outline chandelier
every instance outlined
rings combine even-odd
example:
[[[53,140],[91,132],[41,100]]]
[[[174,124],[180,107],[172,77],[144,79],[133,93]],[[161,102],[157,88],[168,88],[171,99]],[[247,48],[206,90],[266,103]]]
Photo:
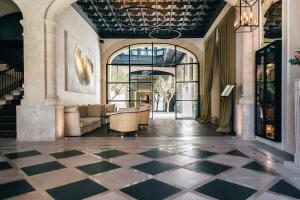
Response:
[[[116,13],[117,20],[125,27],[132,27],[136,29],[141,29],[146,28],[148,29],[162,25],[165,22],[166,18],[165,14],[159,10],[154,8],[141,5],[138,5],[134,6],[127,6],[118,10]],[[145,16],[152,16],[154,20],[149,20],[145,21]],[[142,23],[143,25],[140,24]]]
[[[236,19],[234,25],[236,34],[237,33],[242,33],[251,32],[255,30],[255,29],[259,27],[259,4],[259,0],[239,0],[235,6],[236,10]]]

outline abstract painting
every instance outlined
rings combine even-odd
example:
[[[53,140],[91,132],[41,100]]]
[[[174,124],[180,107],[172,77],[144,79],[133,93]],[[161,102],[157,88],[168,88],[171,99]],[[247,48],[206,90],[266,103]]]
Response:
[[[65,77],[66,85],[66,91],[81,93],[90,94],[96,94],[96,82],[95,71],[96,73],[95,57],[92,51],[78,40],[75,36],[71,35],[69,32],[65,31],[65,47],[66,69]]]

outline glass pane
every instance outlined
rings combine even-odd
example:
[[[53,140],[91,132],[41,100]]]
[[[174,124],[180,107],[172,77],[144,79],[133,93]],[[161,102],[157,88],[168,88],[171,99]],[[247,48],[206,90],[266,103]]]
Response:
[[[108,63],[111,64],[129,64],[129,47],[125,47],[125,48],[119,50],[112,55],[109,59]]]
[[[112,65],[108,65],[107,69],[108,81],[109,82],[129,82],[129,66],[122,66]]]
[[[108,99],[109,101],[116,100],[129,100],[128,87],[129,86],[128,83],[108,83]]]
[[[275,118],[275,106],[271,104],[267,104],[269,105],[265,105],[265,119],[268,120],[274,120]]]
[[[266,86],[267,86],[266,90],[267,90],[266,94],[266,98],[270,101],[275,101],[275,83],[267,83]]]
[[[196,64],[189,64],[185,65],[178,65],[176,66],[176,70],[177,82],[188,81],[197,81],[198,79],[198,65]]]
[[[164,44],[154,44],[153,49],[153,62],[154,66],[161,67],[166,66],[175,65],[175,47],[174,45]]]
[[[196,118],[198,115],[198,102],[196,101],[178,101],[177,100],[176,105],[177,118]]]
[[[261,101],[260,102],[264,100],[264,84],[257,84],[257,101]]]
[[[188,83],[177,83],[177,100],[198,100],[198,83],[190,82],[191,83],[187,82]]]
[[[266,74],[267,78],[266,76],[267,80],[266,81],[270,82],[275,81],[275,64],[272,63],[267,65]]]
[[[197,63],[198,61],[196,57],[189,51],[183,48],[176,46],[176,62],[177,64],[184,63]]]
[[[133,64],[152,64],[152,44],[138,44],[136,45],[131,45],[130,48],[130,63]]]
[[[265,127],[266,131],[266,137],[267,137],[271,139],[275,139],[275,126],[274,122],[267,122]]]

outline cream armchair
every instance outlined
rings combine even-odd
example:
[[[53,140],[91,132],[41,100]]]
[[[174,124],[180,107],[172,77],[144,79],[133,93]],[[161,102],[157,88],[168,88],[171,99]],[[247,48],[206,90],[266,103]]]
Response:
[[[125,132],[129,132],[138,131],[139,113],[140,112],[119,112],[121,113],[116,113],[111,115],[110,118],[110,130],[114,130],[117,131],[124,133]]]
[[[139,117],[138,125],[141,126],[147,126],[148,128],[150,116],[150,110],[144,110],[142,111],[138,111],[140,112]]]

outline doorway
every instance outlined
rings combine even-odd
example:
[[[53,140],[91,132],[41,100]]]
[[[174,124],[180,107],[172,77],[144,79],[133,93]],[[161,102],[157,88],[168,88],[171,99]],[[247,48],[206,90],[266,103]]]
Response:
[[[151,108],[151,118],[190,119],[194,119],[198,117],[200,113],[199,102],[199,63],[194,54],[186,49],[176,45],[160,43],[145,43],[127,46],[120,49],[110,56],[107,65],[107,71],[106,75],[107,85],[106,91],[107,103],[111,103],[116,104],[118,108],[138,107],[142,104],[150,104]]]

